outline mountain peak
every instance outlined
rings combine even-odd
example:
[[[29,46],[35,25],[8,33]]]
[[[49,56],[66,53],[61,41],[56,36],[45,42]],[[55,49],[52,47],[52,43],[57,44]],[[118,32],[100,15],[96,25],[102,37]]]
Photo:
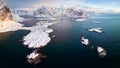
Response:
[[[13,20],[12,14],[10,10],[7,6],[3,0],[0,0],[0,22],[3,21]]]

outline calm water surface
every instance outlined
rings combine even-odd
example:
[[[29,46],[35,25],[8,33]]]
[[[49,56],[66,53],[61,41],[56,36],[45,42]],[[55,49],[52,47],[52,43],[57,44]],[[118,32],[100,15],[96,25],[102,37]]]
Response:
[[[60,21],[59,23],[52,26],[52,27],[54,30],[54,32],[50,35],[56,35],[56,37],[51,39],[53,40],[46,46],[40,50],[40,53],[49,56],[45,59],[40,63],[36,65],[27,63],[26,60],[26,55],[32,52],[32,49],[29,49],[20,42],[19,41],[22,37],[29,33],[29,31],[25,31],[21,30],[14,32],[0,33],[0,68],[28,68],[26,67],[33,68],[120,68],[120,15],[103,15],[103,16],[96,18],[91,18],[83,22],[77,22],[69,20]],[[105,48],[107,52],[107,56],[104,58],[99,57],[97,54],[96,49],[91,49],[90,46],[85,46],[80,43],[80,37],[83,33],[90,41],[90,45],[94,45],[95,46],[99,45]],[[94,28],[95,27],[99,27],[103,28],[104,34],[99,34],[92,32],[88,32],[86,29],[90,28]],[[99,24],[89,23],[91,22],[89,21],[98,21],[101,23]],[[31,26],[31,23],[30,25],[27,26]]]

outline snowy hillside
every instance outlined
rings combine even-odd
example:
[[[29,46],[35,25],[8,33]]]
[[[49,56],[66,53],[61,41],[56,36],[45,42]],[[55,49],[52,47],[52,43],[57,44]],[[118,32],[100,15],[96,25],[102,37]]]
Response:
[[[33,16],[34,12],[34,10],[24,9],[14,9],[13,12],[16,13],[21,16],[25,16],[25,15],[29,16]]]
[[[6,6],[6,2],[5,4],[3,0],[0,0],[0,22],[9,20],[13,20],[12,15],[9,8]]]
[[[75,7],[71,8],[65,8],[59,7],[61,8],[49,7],[44,6],[40,7],[36,10],[34,12],[34,16],[37,17],[41,17],[39,18],[43,20],[46,19],[52,20],[53,18],[57,19],[55,18],[71,18],[69,17],[75,18],[86,17],[87,16],[86,12],[82,10],[79,8],[73,8]]]
[[[106,11],[105,10],[101,8],[100,10],[99,8],[99,12],[97,8],[91,7],[80,7],[82,6],[76,7],[71,7],[67,8],[61,7],[57,8],[59,7],[50,7],[46,6],[42,6],[40,7],[39,7],[35,9],[32,8],[28,10],[24,9],[18,9],[14,10],[14,13],[16,13],[21,16],[22,15],[32,16],[35,17],[40,20],[55,20],[59,18],[64,18],[62,19],[67,18],[85,18],[89,16],[90,16],[99,15],[97,14],[108,12]]]
[[[0,0],[0,34],[2,32],[13,31],[18,30],[22,25],[19,23],[16,22],[22,22],[24,19],[20,17],[20,16],[16,14],[11,12],[10,8],[7,7],[6,3],[2,0]]]
[[[23,22],[25,19],[15,12],[12,12],[13,19],[17,22]]]
[[[38,18],[40,19],[38,20],[55,20],[54,15],[53,17],[52,12],[51,12],[46,8],[48,7],[43,6],[39,8],[34,12],[34,16]]]
[[[22,25],[18,23],[17,23],[14,21],[3,21],[5,22],[0,22],[0,33],[5,32],[11,31],[15,31],[22,27]]]

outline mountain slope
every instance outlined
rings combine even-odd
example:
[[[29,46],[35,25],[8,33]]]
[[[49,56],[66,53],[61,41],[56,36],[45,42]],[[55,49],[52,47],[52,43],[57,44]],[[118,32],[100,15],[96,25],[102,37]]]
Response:
[[[13,18],[10,10],[4,2],[3,0],[0,0],[0,23],[2,21],[13,20]]]
[[[20,22],[24,20],[16,14],[11,12],[9,8],[7,7],[6,3],[2,0],[0,0],[0,34],[2,32],[13,31],[18,30],[22,25],[19,23],[16,22]]]

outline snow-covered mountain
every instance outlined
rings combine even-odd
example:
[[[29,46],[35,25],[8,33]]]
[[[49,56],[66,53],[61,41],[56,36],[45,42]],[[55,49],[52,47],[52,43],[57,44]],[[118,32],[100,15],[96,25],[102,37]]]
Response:
[[[62,19],[67,18],[72,18],[70,17],[74,18],[78,18],[85,17],[87,16],[85,12],[86,11],[83,11],[79,8],[80,9],[76,8],[65,8],[59,7],[61,8],[49,7],[43,6],[41,7],[40,7],[34,11],[34,16],[37,17],[38,17],[42,20],[47,20],[45,19],[50,20],[54,20],[60,18],[64,18]]]
[[[42,7],[38,7],[37,9],[30,8],[32,9],[26,10],[28,9],[19,9],[13,10],[13,13],[15,13],[19,15],[20,16],[29,16],[36,17],[36,19],[41,20],[56,20],[70,18],[78,19],[79,18],[86,18],[91,16],[95,16],[101,14],[102,13],[109,12],[111,12],[102,8],[97,8],[88,6],[86,7],[76,6],[78,7],[67,7],[69,8],[63,7],[58,7],[60,8],[56,7],[52,7],[44,6],[40,6]]]
[[[77,19],[78,18],[86,18],[91,16],[95,16],[101,14],[101,13],[112,12],[112,11],[101,8],[99,8],[88,6],[84,7],[80,6],[74,7],[58,7],[60,8],[56,7],[52,7],[44,6],[40,6],[42,7],[38,7],[37,9],[32,8],[30,9],[31,8],[27,9],[15,9],[13,10],[12,8],[12,12],[18,15],[19,16],[27,16],[36,17],[36,19],[41,20],[56,20],[60,19],[73,18]],[[2,9],[1,6],[0,8]],[[0,15],[2,15],[1,13]]]
[[[108,13],[106,14],[113,13],[114,13],[113,10],[105,8],[103,8],[92,6],[83,6],[82,5],[81,10],[86,11],[86,12],[88,16],[94,16],[102,14],[106,13],[104,14]]]
[[[16,13],[12,11],[11,10],[11,9],[7,7],[6,3],[2,0],[0,0],[0,19],[1,23],[3,21],[10,21],[23,22],[21,21],[25,20]]]
[[[75,17],[73,18],[84,17],[85,15],[85,11],[83,11],[79,8],[66,8],[63,12],[62,14],[68,17]]]
[[[51,13],[53,12],[47,9],[50,9],[44,6],[43,6],[39,8],[34,11],[34,16],[37,18],[39,18],[39,20],[55,20],[54,15]]]
[[[0,23],[2,21],[13,20],[13,19],[10,9],[6,6],[6,2],[5,4],[3,0],[0,0]]]
[[[33,16],[34,12],[33,10],[23,9],[14,9],[13,12],[16,13],[21,16],[25,16],[25,15],[29,16]]]
[[[22,22],[26,20],[17,13],[12,11],[12,15],[13,19],[17,22]]]
[[[19,9],[15,10],[14,12],[21,16],[26,15],[30,16],[35,17],[40,20],[54,20],[58,19],[71,18],[76,18],[74,19],[79,18],[86,18],[90,16],[95,16],[100,14],[101,13],[109,12],[110,11],[101,8],[89,7],[91,6],[83,7],[79,6],[75,7],[67,7],[69,8],[59,7],[60,8],[56,7],[50,7],[46,6],[43,6],[39,7],[36,9],[31,8],[34,10]]]
[[[11,12],[10,8],[7,7],[6,3],[2,0],[0,0],[0,34],[2,32],[13,31],[18,30],[22,25],[19,23],[17,23],[23,21],[23,18],[22,18],[18,15],[12,12]]]

